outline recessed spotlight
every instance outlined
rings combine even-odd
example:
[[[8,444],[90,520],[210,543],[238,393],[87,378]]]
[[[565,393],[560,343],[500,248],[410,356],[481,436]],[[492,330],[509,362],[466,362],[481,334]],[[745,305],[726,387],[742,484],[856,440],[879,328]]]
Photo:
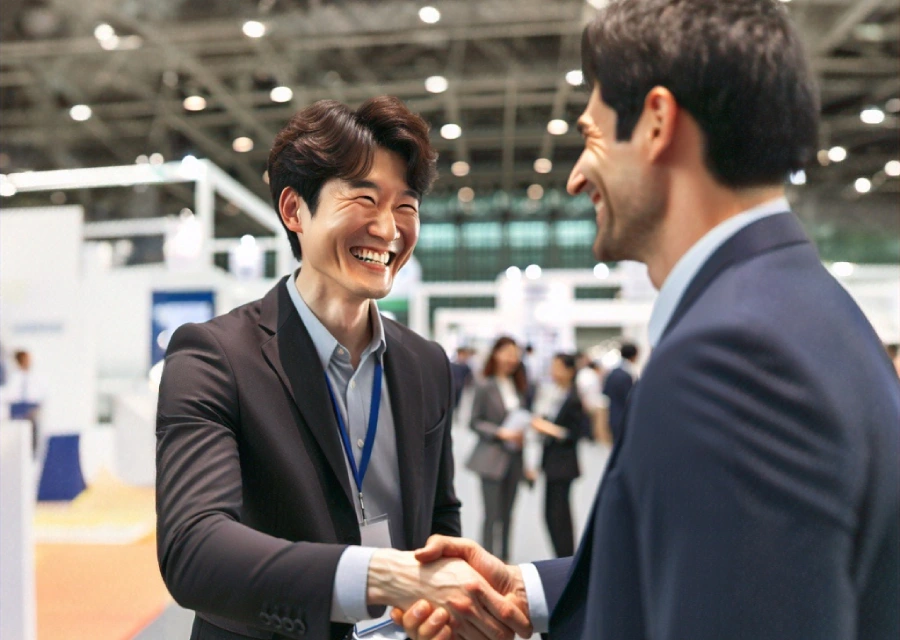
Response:
[[[883,123],[885,119],[885,113],[880,109],[874,107],[870,107],[863,110],[860,114],[860,118],[863,123],[873,125],[877,125]]]
[[[262,22],[252,20],[250,21],[246,21],[243,25],[242,30],[245,35],[250,38],[259,38],[265,35],[266,31],[266,27]]]
[[[446,139],[451,140],[456,139],[460,137],[462,132],[461,127],[457,124],[449,123],[451,124],[446,124],[441,127],[440,132],[441,136]]]
[[[526,192],[529,199],[535,200],[539,200],[543,197],[544,193],[543,187],[539,184],[533,184],[528,187]]]
[[[96,26],[93,33],[96,39],[100,42],[110,39],[116,36],[114,28],[110,25],[106,23],[102,23]]]
[[[583,73],[580,69],[575,69],[570,71],[566,73],[565,78],[568,83],[573,86],[580,86],[584,81]]]
[[[511,266],[506,269],[505,274],[508,279],[514,281],[519,281],[522,276],[522,272],[517,266]]]
[[[451,173],[455,176],[459,177],[463,177],[469,174],[470,170],[470,164],[464,161],[455,161],[451,166]]]
[[[147,155],[145,154],[140,154],[140,155],[136,157],[135,162],[137,164],[147,164],[149,163],[149,159]]]
[[[92,109],[88,105],[80,104],[72,106],[69,112],[71,118],[76,121],[81,122],[89,120],[92,116]]]
[[[791,184],[798,186],[806,184],[807,179],[806,174],[804,170],[800,170],[790,174],[790,180]]]
[[[462,187],[458,192],[458,199],[462,202],[466,203],[471,202],[474,198],[474,190],[470,187]]]
[[[157,152],[150,155],[149,158],[149,163],[152,165],[160,165],[164,163],[164,158],[162,154]]]
[[[534,163],[534,171],[538,173],[545,174],[549,173],[552,169],[552,163],[550,159],[544,158],[538,158]]]
[[[835,276],[842,277],[849,277],[855,270],[855,264],[848,262],[836,262],[831,265],[831,271]]]
[[[854,187],[857,192],[862,194],[867,193],[871,191],[872,185],[871,181],[867,178],[862,177],[857,179],[854,184]]]
[[[270,92],[270,99],[274,102],[282,103],[289,102],[293,97],[293,91],[288,86],[276,86]]]
[[[540,266],[536,264],[528,265],[524,271],[526,278],[533,280],[539,279],[542,274],[542,270]]]
[[[246,136],[242,136],[234,139],[232,145],[234,151],[236,152],[243,153],[251,151],[254,147],[254,143],[252,139]]]
[[[548,122],[547,126],[547,130],[550,134],[555,135],[562,135],[568,132],[569,127],[568,123],[564,120],[560,119],[553,119]]]
[[[441,14],[439,10],[431,6],[425,6],[420,9],[418,13],[421,20],[427,24],[433,24],[438,22],[441,18]]]
[[[884,168],[884,172],[889,176],[896,177],[900,176],[900,160],[891,160],[886,163]]]
[[[602,263],[597,263],[593,269],[593,275],[599,279],[605,279],[609,277],[610,273],[610,269],[606,264]]]
[[[828,159],[833,162],[841,162],[847,158],[847,152],[845,148],[839,146],[835,146],[828,150]]]
[[[6,175],[0,175],[0,196],[5,197],[11,197],[17,193],[17,188],[10,180]]]
[[[441,93],[447,90],[448,86],[448,82],[446,78],[439,75],[428,77],[425,81],[425,87],[428,92],[433,93]]]
[[[183,101],[183,106],[185,110],[192,111],[203,111],[207,106],[207,101],[203,96],[197,95],[193,95],[186,97]]]

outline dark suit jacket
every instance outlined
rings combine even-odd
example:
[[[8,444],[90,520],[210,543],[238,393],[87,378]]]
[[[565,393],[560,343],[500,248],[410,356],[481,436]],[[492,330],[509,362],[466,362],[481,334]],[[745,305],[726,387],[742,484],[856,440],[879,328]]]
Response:
[[[165,582],[176,601],[219,626],[253,637],[341,638],[350,627],[329,622],[334,574],[344,547],[361,542],[343,450],[321,363],[282,280],[263,298],[205,323],[181,326],[171,338],[160,390],[157,423],[157,497],[159,565]],[[451,441],[451,385],[448,362],[442,348],[389,320],[383,319],[387,345],[384,365],[395,423],[405,534],[397,547],[418,549],[431,533],[460,534],[459,503],[454,492]]]
[[[479,440],[467,463],[467,467],[485,479],[498,480],[510,472],[521,473],[522,450],[510,450],[496,435],[508,413],[498,386],[494,378],[489,378],[476,388],[471,414],[470,427],[478,433]],[[526,407],[524,395],[519,393],[521,407]]]
[[[622,421],[628,396],[633,386],[634,382],[630,374],[621,368],[616,368],[609,373],[603,387],[603,392],[609,399],[609,425],[614,443],[621,437],[622,427]]]
[[[551,609],[550,638],[595,640],[741,640],[883,640],[900,637],[900,385],[879,340],[859,308],[822,265],[793,214],[758,220],[735,235],[715,252],[691,282],[631,396],[622,439],[615,446],[576,558],[538,564]]]
[[[556,425],[566,429],[567,433],[565,439],[558,439],[550,437],[545,438],[543,450],[542,468],[548,480],[572,480],[580,476],[580,471],[577,454],[577,443],[579,439],[588,437],[591,431],[591,421],[584,411],[576,388],[573,386],[555,417],[547,418]]]

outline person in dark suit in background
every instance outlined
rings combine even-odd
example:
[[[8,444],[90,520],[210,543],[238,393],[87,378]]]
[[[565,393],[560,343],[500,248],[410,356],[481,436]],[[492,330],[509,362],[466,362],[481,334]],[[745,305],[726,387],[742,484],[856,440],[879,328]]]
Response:
[[[469,362],[470,359],[473,354],[473,350],[470,347],[462,346],[457,348],[455,359],[450,364],[453,383],[454,395],[454,410],[458,407],[463,390],[472,383],[473,377],[473,372]]]
[[[519,483],[523,478],[523,451],[524,430],[517,430],[502,426],[511,411],[526,408],[527,383],[520,359],[520,349],[512,338],[504,336],[496,340],[485,363],[483,374],[485,380],[476,388],[472,409],[470,426],[479,435],[479,440],[467,463],[467,467],[481,476],[485,514],[482,532],[482,542],[486,549],[504,559],[509,558],[509,541],[513,508]]]
[[[582,33],[582,65],[591,96],[578,124],[586,145],[568,180],[570,194],[587,193],[596,209],[595,257],[600,261],[635,260],[646,263],[651,281],[659,289],[647,330],[652,352],[630,397],[621,436],[615,445],[575,558],[508,567],[471,542],[435,536],[416,557],[424,561],[445,554],[463,556],[528,611],[536,631],[564,640],[849,640],[885,640],[900,637],[900,385],[875,331],[853,299],[825,268],[785,197],[784,182],[816,156],[819,102],[800,38],[783,4],[774,0],[622,0],[606,5]],[[434,620],[397,613],[415,640],[433,637]]]
[[[320,101],[297,113],[277,137],[269,157],[268,172],[273,200],[301,269],[280,281],[265,297],[205,323],[180,326],[170,341],[160,388],[157,421],[157,524],[159,565],[167,587],[178,603],[197,612],[191,640],[310,638],[340,640],[350,636],[351,624],[375,617],[377,605],[409,603],[423,596],[447,606],[482,611],[485,598],[505,602],[465,563],[423,569],[407,550],[422,545],[430,533],[460,534],[459,502],[454,491],[451,440],[452,382],[444,349],[380,315],[375,300],[385,296],[415,247],[419,231],[418,208],[436,173],[426,123],[394,97],[368,99],[355,111],[337,102]],[[462,635],[511,637],[507,623],[483,614],[479,620],[460,620]],[[509,623],[527,624],[521,613],[509,608]],[[455,579],[474,588],[452,588]]]
[[[609,403],[608,408],[609,426],[613,439],[613,444],[621,437],[622,423],[625,412],[626,402],[636,379],[636,374],[634,367],[638,354],[638,350],[634,344],[626,342],[620,346],[621,361],[620,365],[611,371],[604,382],[603,393],[608,399]]]
[[[574,528],[569,496],[572,483],[580,474],[577,452],[577,444],[580,439],[591,437],[591,420],[584,410],[574,380],[577,371],[575,355],[559,353],[552,358],[550,370],[553,396],[545,401],[546,416],[534,416],[531,427],[544,436],[542,467],[546,480],[546,490],[544,515],[556,557],[571,556],[574,552]]]

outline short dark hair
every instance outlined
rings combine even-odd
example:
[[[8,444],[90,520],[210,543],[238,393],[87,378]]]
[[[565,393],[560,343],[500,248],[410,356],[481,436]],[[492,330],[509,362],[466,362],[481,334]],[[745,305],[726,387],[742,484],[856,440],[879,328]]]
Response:
[[[818,147],[819,97],[798,33],[792,25],[785,8],[775,0],[621,0],[610,4],[583,30],[581,47],[584,78],[591,89],[599,81],[602,98],[617,114],[617,140],[630,140],[649,91],[658,85],[667,88],[704,131],[706,165],[715,180],[732,189],[781,184],[791,172],[804,167]]]
[[[620,353],[622,358],[630,361],[635,359],[638,353],[638,348],[632,343],[628,342],[623,342],[620,348]]]
[[[496,339],[484,364],[483,373],[484,377],[490,377],[496,374],[495,354],[502,348],[508,345],[518,346],[516,341],[512,338],[508,336],[502,336]],[[524,393],[527,389],[527,377],[523,366],[519,366],[512,376],[515,387],[520,393]]]
[[[279,201],[284,188],[292,188],[303,198],[311,213],[315,215],[322,186],[330,179],[354,180],[364,177],[371,169],[376,149],[380,147],[396,153],[406,162],[407,170],[405,178],[409,188],[418,194],[420,201],[436,179],[436,153],[430,143],[429,126],[424,119],[410,111],[400,99],[388,95],[367,100],[355,111],[341,103],[329,100],[318,101],[296,113],[276,137],[269,155],[267,168],[270,190],[275,208],[280,218]],[[301,248],[297,235],[285,227],[294,256],[301,260]]]
[[[14,353],[14,358],[16,362],[20,365],[22,365],[25,359],[29,358],[29,352],[25,350],[16,350]]]
[[[559,360],[564,367],[574,373],[577,368],[577,354],[573,353],[559,352],[553,355],[554,359]]]

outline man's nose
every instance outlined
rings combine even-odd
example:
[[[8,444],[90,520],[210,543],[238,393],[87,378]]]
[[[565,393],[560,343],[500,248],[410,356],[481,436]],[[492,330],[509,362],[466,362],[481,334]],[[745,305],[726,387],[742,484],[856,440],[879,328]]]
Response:
[[[369,232],[374,236],[384,240],[390,242],[398,238],[399,232],[392,209],[388,206],[377,207],[375,215],[369,225]]]
[[[585,187],[587,183],[586,179],[583,174],[580,167],[581,163],[581,158],[578,159],[569,176],[566,187],[569,194],[574,196],[581,192]]]

